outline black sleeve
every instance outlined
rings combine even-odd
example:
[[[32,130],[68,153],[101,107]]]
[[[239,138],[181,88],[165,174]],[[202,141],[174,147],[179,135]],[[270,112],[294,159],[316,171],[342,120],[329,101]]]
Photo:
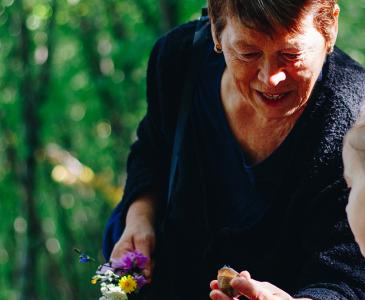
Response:
[[[147,111],[145,116],[140,123],[137,132],[137,139],[131,147],[127,163],[127,179],[122,200],[116,207],[108,221],[105,229],[103,243],[103,251],[104,257],[108,260],[115,243],[120,237],[125,225],[125,220],[126,214],[131,203],[141,195],[150,194],[159,202],[155,206],[163,206],[167,181],[171,147],[162,128],[161,109],[160,99],[161,87],[161,80],[158,79],[161,75],[161,56],[163,56],[166,40],[166,35],[158,40],[154,46],[149,59],[147,71]]]
[[[155,45],[152,51],[148,65],[147,74],[147,113],[139,125],[137,132],[137,139],[132,146],[128,159],[127,170],[128,175],[125,187],[124,196],[122,200],[124,207],[121,218],[124,223],[126,211],[133,200],[144,194],[151,194],[160,202],[155,205],[164,205],[160,201],[164,201],[168,175],[171,147],[171,142],[164,128],[165,125],[163,115],[167,113],[162,106],[160,93],[162,91],[160,75],[162,71],[161,58],[166,39],[162,37]]]
[[[114,245],[120,237],[125,225],[125,218],[130,204],[138,197],[146,194],[153,195],[156,200],[157,213],[156,218],[157,222],[161,221],[166,205],[166,198],[172,147],[176,121],[176,117],[179,105],[182,83],[185,79],[185,69],[197,22],[193,21],[177,27],[159,39],[154,46],[149,59],[147,71],[147,111],[137,130],[137,139],[131,148],[127,164],[127,179],[122,200],[113,211],[107,223],[103,240],[103,256],[108,260]]]
[[[304,297],[316,300],[344,300],[365,299],[365,260],[362,256],[353,236],[346,218],[345,208],[347,201],[348,191],[342,178],[327,187],[311,202],[313,206],[309,209],[314,213],[311,215],[306,214],[308,218],[305,227],[302,246],[310,253],[308,261],[303,262],[304,268],[299,276],[301,289],[296,294],[293,298],[299,298]]]

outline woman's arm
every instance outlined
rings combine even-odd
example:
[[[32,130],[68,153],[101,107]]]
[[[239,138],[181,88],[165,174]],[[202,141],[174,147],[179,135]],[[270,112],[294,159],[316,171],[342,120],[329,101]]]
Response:
[[[300,272],[298,269],[298,290],[295,294],[296,297],[306,297],[317,300],[322,300],[363,299],[365,296],[365,262],[355,241],[347,221],[345,209],[348,197],[348,190],[343,178],[339,178],[325,187],[309,202],[308,211],[305,213],[306,217],[306,221],[303,225],[303,232],[297,232],[301,237],[301,242],[298,246],[305,250],[307,254],[303,258],[302,266]]]
[[[166,208],[167,189],[169,176],[171,153],[176,117],[179,105],[181,84],[185,78],[184,73],[187,58],[187,48],[191,47],[192,39],[197,23],[190,22],[173,30],[159,39],[154,46],[149,59],[147,71],[147,113],[139,125],[137,132],[137,140],[132,146],[128,159],[127,168],[127,180],[122,200],[114,210],[107,224],[104,235],[103,248],[104,257],[108,260],[113,251],[112,258],[120,257],[128,247],[136,246],[143,252],[152,254],[155,242],[155,230],[163,221]],[[138,240],[146,242],[135,242]],[[125,242],[130,246],[125,246]]]
[[[345,210],[348,194],[344,180],[340,178],[325,185],[321,190],[309,199],[301,198],[303,202],[301,209],[302,215],[297,215],[300,221],[301,227],[295,227],[295,233],[298,237],[290,247],[289,256],[294,256],[293,267],[297,270],[289,276],[293,276],[293,285],[289,291],[281,285],[274,286],[271,278],[269,283],[255,280],[256,278],[248,280],[240,280],[236,283],[241,293],[251,293],[251,297],[260,292],[266,296],[262,299],[303,299],[326,300],[346,300],[361,299],[365,297],[365,262],[355,242],[347,222]],[[231,299],[225,297],[218,291],[212,291],[211,298],[216,300]],[[283,262],[283,269],[278,271],[285,272],[285,262]],[[286,259],[285,255],[280,259]]]
[[[161,38],[155,45],[151,53],[148,65],[147,74],[147,112],[145,116],[138,126],[137,135],[137,139],[132,146],[128,157],[127,168],[127,179],[124,192],[123,199],[114,210],[108,222],[104,233],[103,250],[104,255],[107,261],[111,258],[116,259],[121,256],[128,250],[139,250],[149,257],[154,247],[154,224],[159,207],[164,205],[162,202],[163,194],[167,184],[169,160],[168,150],[168,144],[162,130],[160,104],[159,70],[161,67],[160,59],[162,48],[164,48],[165,38]]]

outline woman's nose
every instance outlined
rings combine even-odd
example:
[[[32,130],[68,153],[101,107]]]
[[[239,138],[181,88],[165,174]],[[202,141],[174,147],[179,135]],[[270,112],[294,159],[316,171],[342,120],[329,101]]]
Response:
[[[258,75],[258,79],[267,86],[270,87],[274,87],[278,85],[281,82],[286,80],[286,74],[283,68],[282,68],[275,62],[265,62],[261,68],[260,69]]]

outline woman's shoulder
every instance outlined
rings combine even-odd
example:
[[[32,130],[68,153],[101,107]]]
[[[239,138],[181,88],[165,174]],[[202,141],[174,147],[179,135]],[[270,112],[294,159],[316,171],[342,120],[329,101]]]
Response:
[[[345,69],[349,69],[350,70],[354,69],[361,73],[365,73],[365,69],[356,61],[352,58],[346,53],[339,48],[337,47],[335,47],[332,55],[333,59],[336,63],[345,67]]]
[[[153,48],[150,57],[147,70],[147,99],[149,110],[156,118],[160,120],[160,129],[164,131],[166,136],[173,136],[173,130],[174,130],[183,87],[185,81],[191,76],[186,72],[191,61],[191,52],[193,48],[193,41],[195,32],[199,21],[197,20],[180,25],[172,29],[158,39]]]
[[[329,77],[332,79],[331,82],[337,89],[342,86],[353,87],[357,88],[365,92],[365,80],[364,82],[365,71],[363,67],[357,62],[339,48],[335,47],[335,49],[329,57]]]
[[[154,52],[158,57],[160,61],[170,65],[171,63],[178,62],[188,53],[192,46],[194,34],[196,29],[197,21],[190,21],[190,22],[180,25],[172,29],[158,38],[154,46],[152,52],[152,56]]]
[[[339,178],[342,177],[341,168],[337,167],[342,164],[341,157],[341,153],[343,137],[350,128],[358,116],[362,102],[365,96],[365,72],[364,68],[344,52],[337,48],[335,48],[334,52],[329,55],[323,70],[323,77],[316,89],[310,110],[308,110],[305,116],[305,129],[303,141],[313,140],[313,145],[310,151],[311,160],[310,173],[321,174],[330,174]]]
[[[324,84],[327,96],[331,98],[333,109],[337,109],[342,108],[342,113],[346,113],[350,117],[351,115],[351,121],[357,117],[360,107],[360,105],[365,97],[365,69],[357,62],[344,52],[338,48],[335,48],[334,52],[328,57],[328,64]],[[348,110],[345,112],[343,110]]]
[[[199,20],[193,20],[175,27],[170,30],[162,36],[171,42],[175,42],[179,43],[185,40],[185,39],[192,40],[198,21]]]

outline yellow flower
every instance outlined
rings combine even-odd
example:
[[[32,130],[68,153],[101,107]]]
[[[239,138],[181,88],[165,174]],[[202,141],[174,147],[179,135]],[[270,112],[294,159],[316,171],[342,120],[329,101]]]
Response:
[[[119,285],[122,290],[126,293],[129,294],[136,290],[137,286],[137,282],[136,281],[131,275],[126,275],[128,276],[123,276],[119,281]]]
[[[91,280],[91,284],[95,285],[98,281],[99,277],[97,276],[93,276]]]

